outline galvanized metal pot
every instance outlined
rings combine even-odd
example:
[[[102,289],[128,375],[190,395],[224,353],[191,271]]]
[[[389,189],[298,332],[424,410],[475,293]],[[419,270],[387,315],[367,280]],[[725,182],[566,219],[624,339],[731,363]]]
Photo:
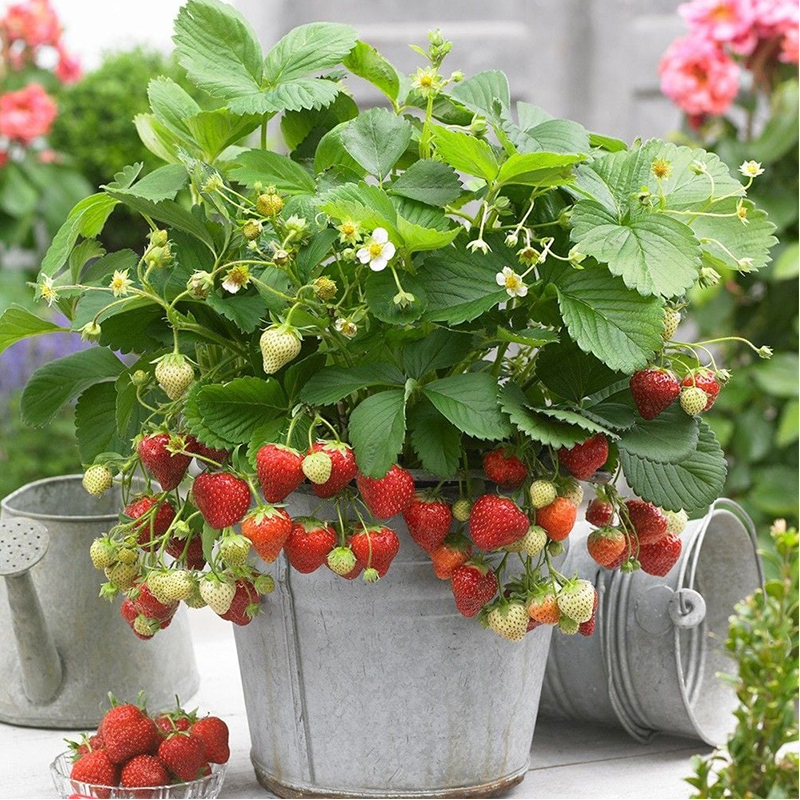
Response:
[[[117,520],[120,498],[118,491],[111,491],[101,498],[90,497],[82,487],[80,474],[36,481],[18,490],[2,500],[0,528],[0,596],[0,721],[19,725],[64,728],[87,728],[98,724],[109,690],[121,699],[134,699],[142,689],[148,694],[151,707],[171,705],[177,692],[186,701],[197,691],[198,679],[185,611],[178,611],[169,628],[145,643],[134,636],[119,613],[119,601],[112,604],[99,599],[98,592],[102,579],[87,556],[92,539],[108,530]]]
[[[763,581],[754,526],[743,510],[730,500],[718,500],[703,519],[690,522],[682,536],[683,548],[680,560],[663,579],[640,571],[627,575],[602,569],[589,556],[583,539],[589,534],[588,524],[569,538],[574,540],[561,570],[594,580],[600,596],[595,636],[556,637],[551,648],[542,697],[542,715],[624,727],[635,739],[644,740],[659,732],[699,739],[713,746],[723,743],[736,722],[732,713],[738,701],[732,688],[717,678],[715,673],[729,671],[732,663],[723,649],[733,606],[755,590]]]
[[[510,643],[457,614],[448,582],[436,578],[427,557],[410,538],[401,516],[387,522],[401,538],[401,548],[388,574],[376,585],[344,580],[324,567],[307,576],[290,571],[282,555],[276,565],[276,591],[264,600],[264,613],[235,632],[252,743],[251,756],[260,784],[281,797],[485,797],[499,794],[521,780],[526,772],[551,631],[544,627],[529,633],[521,643]],[[335,520],[335,510],[312,495],[298,492],[290,498],[288,511],[294,516],[314,514]]]

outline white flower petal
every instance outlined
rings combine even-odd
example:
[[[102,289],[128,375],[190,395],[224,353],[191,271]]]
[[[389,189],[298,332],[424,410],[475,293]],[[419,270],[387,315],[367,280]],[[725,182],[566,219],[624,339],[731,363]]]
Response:
[[[496,273],[496,283],[500,286],[504,286],[505,284],[505,276],[503,271]]]
[[[370,259],[370,251],[366,248],[360,248],[357,252],[357,258],[362,264],[366,264]]]
[[[503,268],[502,273],[505,277],[509,277],[515,275],[514,271],[509,267],[507,267],[507,266]]]
[[[513,298],[516,294],[516,290],[513,288],[507,288],[506,291],[509,297]]]
[[[383,228],[380,227],[375,229],[372,234],[372,238],[374,242],[381,244],[388,242],[388,232]]]
[[[395,246],[391,242],[387,242],[382,249],[382,255],[385,259],[390,260],[395,254],[396,250]]]
[[[524,284],[520,284],[516,291],[517,296],[521,297],[525,297],[527,295],[528,291],[528,287]]]
[[[222,283],[222,287],[229,292],[234,294],[238,292],[241,286],[236,282],[231,280],[226,280]]]
[[[370,270],[377,272],[381,271],[385,269],[387,265],[387,259],[381,256],[374,259],[370,262]]]

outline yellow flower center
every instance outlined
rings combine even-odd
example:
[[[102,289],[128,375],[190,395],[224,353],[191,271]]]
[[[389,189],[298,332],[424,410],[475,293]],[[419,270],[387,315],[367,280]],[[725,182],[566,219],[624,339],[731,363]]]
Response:
[[[512,274],[505,277],[505,285],[506,289],[513,290],[517,290],[522,284],[522,282],[518,275]]]
[[[381,256],[383,251],[383,245],[376,242],[374,242],[369,245],[369,253],[372,258],[376,258]]]
[[[660,158],[654,161],[651,168],[654,175],[659,179],[663,179],[669,176],[671,172],[671,166],[669,161]]]
[[[747,208],[743,206],[740,206],[737,210],[737,215],[739,219],[746,219],[747,217]]]
[[[355,233],[356,229],[354,223],[350,222],[344,222],[341,229],[345,235],[350,236]]]
[[[425,87],[430,87],[433,83],[433,78],[429,75],[424,75],[420,77],[419,82],[420,86]]]

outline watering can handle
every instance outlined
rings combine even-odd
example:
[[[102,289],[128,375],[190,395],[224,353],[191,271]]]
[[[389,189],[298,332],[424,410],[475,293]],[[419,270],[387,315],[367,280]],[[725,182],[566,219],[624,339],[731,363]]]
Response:
[[[15,518],[0,523],[0,577],[5,578],[8,600],[17,647],[23,693],[32,704],[43,705],[53,700],[61,687],[63,675],[61,660],[51,635],[29,570],[45,556],[49,542],[49,537],[46,528],[34,520]]]

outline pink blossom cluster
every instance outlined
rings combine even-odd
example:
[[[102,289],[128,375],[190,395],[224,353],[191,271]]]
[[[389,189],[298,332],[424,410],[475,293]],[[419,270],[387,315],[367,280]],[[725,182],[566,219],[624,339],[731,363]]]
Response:
[[[706,115],[720,116],[726,112],[738,93],[740,72],[736,57],[754,60],[758,54],[789,63],[798,64],[798,0],[692,0],[679,7],[679,12],[689,26],[689,34],[671,44],[662,58],[659,68],[662,92],[693,118],[702,118]]]
[[[48,133],[57,115],[57,106],[39,83],[31,83],[20,90],[6,93],[0,96],[0,135],[24,145],[28,144],[35,139]]]

